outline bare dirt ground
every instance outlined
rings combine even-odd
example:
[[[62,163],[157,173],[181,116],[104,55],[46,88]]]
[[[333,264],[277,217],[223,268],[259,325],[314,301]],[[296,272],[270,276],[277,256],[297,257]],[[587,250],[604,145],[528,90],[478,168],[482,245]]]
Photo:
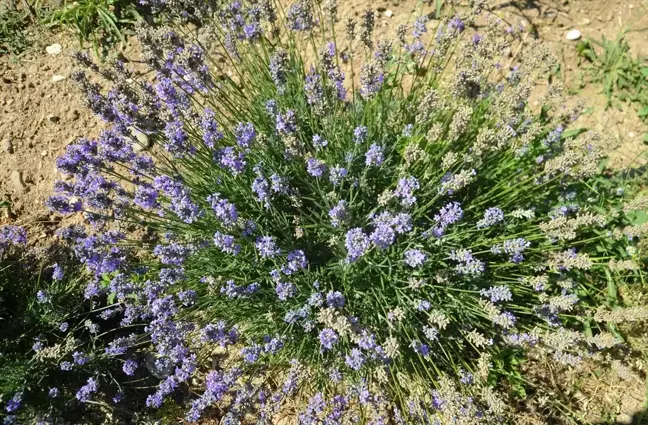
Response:
[[[61,178],[54,165],[56,157],[64,152],[66,146],[79,137],[95,137],[104,126],[85,106],[80,93],[71,80],[72,65],[69,55],[78,48],[77,40],[68,34],[45,34],[29,53],[18,60],[0,56],[0,201],[7,201],[10,206],[3,208],[0,224],[14,223],[28,226],[32,235],[47,239],[56,229],[57,225],[44,204],[54,181]],[[605,130],[619,140],[620,147],[610,154],[615,167],[632,167],[644,159],[638,158],[644,149],[641,138],[648,130],[630,106],[619,109],[605,109],[606,99],[598,85],[579,86],[585,70],[579,64],[574,41],[568,41],[565,37],[568,30],[579,29],[583,38],[614,38],[622,30],[631,29],[626,38],[634,55],[648,56],[648,0],[491,0],[490,5],[492,11],[511,24],[523,23],[531,32],[529,40],[536,37],[549,45],[561,60],[560,77],[573,94],[571,100],[582,99],[589,105],[591,111],[578,123],[583,126]],[[620,423],[630,423],[632,415],[643,408],[645,401],[645,383],[639,378],[624,381],[607,373],[599,374],[587,370],[583,376],[573,378],[582,400],[581,407],[589,422],[594,423],[609,418]],[[340,0],[340,17],[358,16],[367,8],[378,10],[377,35],[391,35],[398,24],[411,21],[411,17],[421,15],[421,7],[416,0]],[[57,55],[47,54],[45,46],[60,43],[63,51]],[[126,57],[137,58],[137,46],[130,45],[122,52]]]

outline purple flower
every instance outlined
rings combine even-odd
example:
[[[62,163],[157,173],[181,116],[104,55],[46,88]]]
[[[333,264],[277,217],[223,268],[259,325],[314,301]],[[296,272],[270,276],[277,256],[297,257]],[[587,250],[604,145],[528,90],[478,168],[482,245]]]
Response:
[[[38,303],[43,304],[49,302],[50,299],[46,292],[43,290],[39,290],[36,295],[36,298]]]
[[[269,190],[270,186],[267,180],[261,176],[257,176],[253,182],[252,186],[252,190],[256,195],[259,202],[267,203],[269,199]]]
[[[363,126],[359,126],[354,129],[354,135],[353,140],[356,145],[362,144],[366,141],[368,133],[368,131],[367,127]]]
[[[59,330],[64,333],[65,331],[66,333],[69,327],[69,326],[68,322],[64,322],[59,325]]]
[[[370,242],[368,237],[362,230],[361,228],[354,228],[349,230],[346,235],[345,246],[347,250],[347,257],[346,259],[347,263],[355,262],[368,250]]]
[[[88,401],[93,393],[95,393],[98,389],[98,385],[97,381],[93,378],[89,378],[86,385],[80,388],[76,394],[76,398],[83,403]]]
[[[387,225],[378,225],[375,229],[370,235],[369,237],[372,242],[382,250],[387,249],[390,245],[394,243],[395,239],[395,233],[391,226]]]
[[[278,282],[275,288],[276,293],[280,301],[284,301],[292,297],[295,293],[297,289],[295,285],[289,282]]]
[[[204,114],[200,122],[203,133],[203,139],[206,145],[210,148],[215,148],[217,142],[224,138],[223,133],[219,129],[218,123],[215,118],[215,112],[209,108],[205,108]]]
[[[75,364],[79,365],[83,365],[87,363],[89,361],[89,357],[83,353],[81,352],[75,351],[72,355]]]
[[[524,257],[522,254],[531,244],[523,238],[517,238],[504,241],[502,244],[497,244],[491,247],[491,252],[498,254],[503,252],[509,255],[511,262],[515,263],[519,263],[523,261]]]
[[[279,49],[271,56],[269,66],[271,77],[277,88],[278,93],[282,95],[285,90],[286,82],[286,75],[288,68],[288,55],[286,51],[282,49]]]
[[[276,118],[276,129],[279,134],[284,135],[294,134],[297,130],[297,117],[295,111],[291,110],[287,110],[284,114],[278,114]]]
[[[171,121],[166,124],[165,131],[165,136],[167,137],[167,141],[164,145],[165,149],[177,158],[181,158],[187,155],[195,153],[196,148],[189,143],[188,136],[184,130],[182,121]]]
[[[485,211],[483,219],[482,219],[477,222],[477,228],[483,228],[492,226],[504,220],[504,215],[503,211],[499,208],[489,208]]]
[[[288,263],[282,270],[286,275],[290,275],[293,273],[306,268],[308,266],[308,262],[304,253],[302,250],[294,250],[289,253],[287,257]]]
[[[10,413],[15,411],[19,409],[21,406],[22,402],[23,392],[16,392],[12,397],[12,398],[7,401],[5,408],[6,412]]]
[[[230,172],[234,177],[241,173],[245,169],[246,163],[244,155],[242,152],[237,152],[234,147],[229,146],[219,150],[215,156],[215,158],[220,165],[230,171]]]
[[[59,281],[63,280],[64,275],[65,277],[65,272],[63,272],[63,268],[57,264],[55,263],[52,267],[52,279],[53,279],[58,282]]]
[[[311,157],[307,161],[307,172],[312,176],[317,177],[321,177],[325,173],[327,168],[325,164],[315,158]]]
[[[332,328],[326,328],[319,332],[319,337],[320,343],[324,351],[325,350],[331,350],[336,343],[337,343],[339,338],[337,334]]]
[[[357,371],[361,369],[365,361],[365,357],[359,349],[355,348],[351,350],[351,353],[345,356],[345,363],[352,369]]]
[[[135,372],[138,367],[138,362],[135,360],[131,359],[127,359],[124,363],[122,367],[123,372],[127,375],[132,377],[135,373]]]
[[[410,215],[406,213],[399,213],[392,219],[391,224],[397,234],[403,234],[408,232],[412,230],[412,220]]]
[[[347,218],[347,202],[344,200],[340,200],[329,212],[328,214],[331,220],[331,225],[334,227],[339,227]]]
[[[235,236],[227,235],[217,231],[214,235],[214,245],[220,249],[224,252],[235,256],[240,252],[241,246],[235,243]]]
[[[72,370],[73,366],[73,365],[71,362],[67,361],[62,361],[60,364],[60,369],[63,371],[68,371]]]
[[[450,202],[440,209],[439,213],[434,216],[436,226],[424,232],[423,237],[428,238],[432,236],[439,238],[444,234],[445,230],[448,226],[457,222],[463,217],[463,210],[458,202]]]
[[[428,311],[431,307],[431,305],[429,301],[425,300],[417,300],[416,305],[417,306],[415,306],[418,311]]]
[[[335,186],[337,186],[343,179],[347,177],[348,173],[347,169],[339,165],[336,165],[330,169],[330,173],[329,178],[330,182]]]
[[[459,33],[463,32],[465,28],[465,25],[463,21],[458,17],[453,17],[448,23],[448,28],[451,29],[455,30]]]
[[[281,251],[277,246],[274,237],[268,236],[261,236],[256,239],[255,245],[260,254],[262,258],[271,258],[279,254]]]
[[[343,294],[341,292],[337,291],[331,291],[327,294],[326,298],[326,302],[328,307],[335,308],[343,308],[345,304],[345,298]]]
[[[58,388],[54,387],[53,387],[49,389],[48,393],[48,397],[52,398],[56,398],[59,396],[60,392]]]
[[[287,19],[287,24],[290,29],[296,31],[306,31],[311,29],[315,23],[313,16],[311,4],[308,0],[298,0],[289,7],[286,17]]]
[[[257,134],[252,123],[248,122],[249,123],[239,123],[235,129],[234,132],[238,145],[245,149],[249,149],[255,139]]]
[[[427,26],[428,19],[427,15],[425,15],[417,18],[414,23],[413,26],[414,29],[412,34],[414,38],[421,38],[427,31],[426,24]]]
[[[163,264],[181,266],[189,255],[193,252],[193,247],[186,245],[182,245],[174,242],[169,245],[158,245],[153,249],[153,254],[157,256]]]
[[[383,163],[384,159],[383,148],[375,143],[370,146],[369,150],[365,153],[365,164],[368,166],[379,166]]]
[[[488,289],[483,289],[480,291],[480,295],[489,298],[491,302],[495,303],[503,301],[512,301],[512,294],[508,286],[504,285],[499,286],[495,286]]]
[[[398,182],[396,190],[394,191],[394,195],[401,198],[401,205],[405,207],[410,207],[416,202],[417,198],[413,194],[414,190],[418,190],[420,186],[419,185],[418,180],[414,177],[411,176],[406,178],[401,178]]]
[[[426,344],[422,343],[419,341],[412,341],[411,346],[414,350],[417,353],[423,356],[428,356],[429,354],[429,348]]]
[[[238,218],[238,214],[234,204],[230,203],[227,199],[220,197],[220,193],[215,193],[207,197],[207,201],[210,203],[213,210],[217,218],[222,222],[224,226],[229,227],[234,226]]]
[[[312,140],[314,146],[318,150],[328,145],[328,141],[324,139],[324,138],[317,134],[314,134]]]
[[[405,261],[410,267],[415,268],[420,266],[427,260],[427,255],[423,252],[417,249],[409,249],[404,252]]]
[[[27,234],[24,228],[19,226],[11,225],[7,225],[0,227],[0,255],[10,245],[25,245],[27,242]]]

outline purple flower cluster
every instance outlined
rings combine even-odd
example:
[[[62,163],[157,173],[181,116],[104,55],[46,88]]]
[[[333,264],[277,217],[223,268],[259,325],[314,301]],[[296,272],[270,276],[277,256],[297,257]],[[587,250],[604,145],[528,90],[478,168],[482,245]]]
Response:
[[[307,171],[311,176],[316,177],[322,177],[326,171],[327,167],[326,164],[316,159],[317,158],[310,157],[307,161]]]
[[[207,197],[207,201],[210,203],[213,210],[216,216],[223,225],[227,227],[231,227],[235,225],[238,218],[238,214],[236,209],[234,205],[226,199],[222,198],[221,197],[220,193],[215,193]]]
[[[236,256],[240,252],[241,248],[240,244],[236,243],[234,236],[221,233],[217,231],[214,235],[213,239],[215,246],[225,253],[230,254]]]
[[[235,129],[234,132],[237,142],[239,146],[245,149],[249,149],[252,145],[255,139],[257,134],[253,124],[249,122],[247,123],[239,123]]]
[[[428,256],[422,251],[417,249],[409,249],[404,252],[405,262],[408,265],[413,268],[417,268],[424,264]]]
[[[463,210],[458,202],[450,202],[440,209],[439,213],[434,216],[436,224],[434,227],[424,232],[423,236],[427,238],[433,236],[439,238],[445,233],[446,228],[460,220],[463,216]]]
[[[204,113],[201,119],[200,125],[203,132],[203,140],[209,148],[214,149],[217,143],[224,138],[224,134],[219,130],[219,126],[216,118],[216,114],[213,110],[209,108],[205,108]]]
[[[498,286],[494,286],[487,289],[482,289],[479,294],[484,297],[489,298],[491,302],[496,303],[504,301],[512,301],[512,294],[509,287],[505,285]]]
[[[258,251],[262,258],[272,258],[279,254],[280,254],[281,250],[276,244],[275,238],[271,236],[259,236],[256,240],[255,245]]]
[[[374,143],[370,146],[369,150],[365,154],[365,164],[368,166],[374,166],[378,167],[381,166],[384,160],[384,148]]]
[[[405,207],[410,207],[416,202],[417,198],[412,193],[420,188],[418,180],[414,177],[411,176],[406,178],[401,178],[398,182],[397,187],[394,192],[394,196],[401,198],[401,205]]]
[[[236,285],[233,280],[228,280],[225,284],[225,286],[221,287],[220,292],[226,296],[231,299],[238,298],[243,298],[251,296],[259,290],[260,286],[259,282],[254,282],[246,286],[242,286]]]
[[[167,176],[159,176],[154,179],[153,186],[157,190],[162,191],[165,195],[169,197],[171,201],[171,205],[170,209],[183,221],[188,224],[194,223],[196,221],[203,215],[203,211],[195,204],[193,202],[190,197],[190,190],[181,183]]]
[[[477,228],[484,228],[492,226],[503,221],[504,219],[504,215],[503,211],[499,208],[489,208],[485,211],[482,219],[477,222]]]
[[[339,227],[346,221],[347,217],[347,202],[344,200],[340,200],[329,212],[328,214],[330,218],[331,224],[334,227]]]
[[[516,238],[507,240],[500,244],[496,244],[491,247],[491,252],[497,254],[504,253],[509,255],[510,261],[514,263],[521,263],[524,259],[523,252],[528,248],[529,248],[531,244],[523,238]]]
[[[346,262],[351,263],[356,261],[365,254],[368,249],[369,249],[370,243],[368,236],[363,232],[361,228],[353,228],[347,232],[346,237],[345,246],[347,250],[347,255]]]

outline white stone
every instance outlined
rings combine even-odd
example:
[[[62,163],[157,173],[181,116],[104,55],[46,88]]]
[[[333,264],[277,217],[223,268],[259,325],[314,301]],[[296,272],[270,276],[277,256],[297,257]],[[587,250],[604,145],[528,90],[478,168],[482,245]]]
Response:
[[[46,52],[51,55],[55,55],[53,56],[60,54],[62,50],[62,46],[60,44],[56,43],[53,44],[46,47]]]
[[[389,9],[385,11],[384,14],[386,17],[391,18],[393,15],[393,11]]]
[[[631,131],[631,132],[628,133],[628,137],[631,138],[635,137],[636,134],[635,133]]]
[[[129,129],[132,135],[137,140],[132,145],[133,150],[136,152],[140,152],[147,149],[151,147],[151,143],[149,137],[145,134],[134,127],[130,126]]]
[[[569,31],[568,31],[566,35],[566,39],[570,41],[575,41],[580,39],[581,37],[581,32],[577,29],[573,29]]]
[[[52,80],[54,82],[58,82],[63,80],[67,78],[66,76],[60,75],[53,75]]]

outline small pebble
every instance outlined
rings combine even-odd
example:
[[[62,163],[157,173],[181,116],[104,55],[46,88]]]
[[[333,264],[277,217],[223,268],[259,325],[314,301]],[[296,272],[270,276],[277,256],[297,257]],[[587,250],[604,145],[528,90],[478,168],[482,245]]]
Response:
[[[4,139],[2,142],[2,151],[11,154],[15,151],[14,150],[13,145],[11,139]]]
[[[13,170],[10,178],[16,192],[16,193],[21,194],[25,193],[27,191],[27,187],[23,179],[23,176],[21,171],[17,170]]]
[[[585,18],[582,22],[583,25],[586,26],[591,24],[591,20],[587,18]]]
[[[575,41],[580,39],[581,37],[581,33],[580,31],[576,29],[571,29],[573,30],[568,31],[566,35],[566,39],[570,41]]]
[[[60,44],[56,43],[53,44],[46,47],[46,52],[51,55],[55,55],[53,56],[60,54],[62,50],[62,46]]]
[[[385,16],[389,18],[391,18],[393,15],[393,11],[389,9],[387,9],[384,13]]]
[[[60,119],[57,115],[51,114],[50,114],[46,116],[47,120],[54,123],[58,123],[60,120]]]
[[[634,138],[636,134],[635,133],[631,131],[631,132],[628,133],[628,137],[630,138]]]
[[[66,79],[68,77],[61,75],[55,75],[52,77],[52,81],[54,82],[58,82]]]
[[[43,150],[42,152],[41,150],[41,156],[43,157],[47,156],[48,152],[47,150]]]
[[[616,418],[616,423],[621,424],[632,424],[633,422],[633,417],[630,415],[626,413],[620,413]]]

